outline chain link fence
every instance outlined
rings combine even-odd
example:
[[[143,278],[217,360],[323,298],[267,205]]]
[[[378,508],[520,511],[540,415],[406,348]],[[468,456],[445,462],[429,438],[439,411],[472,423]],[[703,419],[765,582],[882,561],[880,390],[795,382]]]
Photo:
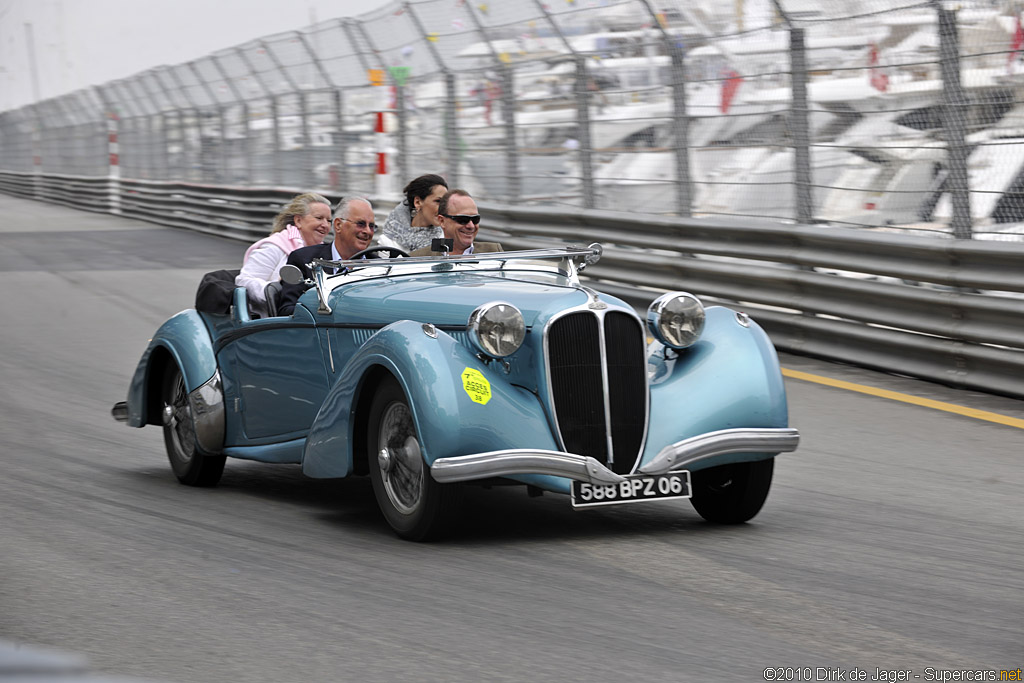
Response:
[[[406,181],[422,173],[439,172],[486,203],[546,205],[686,216],[739,216],[966,237],[1013,239],[1024,230],[1024,36],[1016,0],[943,3],[870,0],[741,0],[729,3],[670,0],[415,0],[392,3],[356,18],[325,21],[300,31],[272,35],[202,57],[0,113],[0,170],[237,186],[282,187],[395,198]]]

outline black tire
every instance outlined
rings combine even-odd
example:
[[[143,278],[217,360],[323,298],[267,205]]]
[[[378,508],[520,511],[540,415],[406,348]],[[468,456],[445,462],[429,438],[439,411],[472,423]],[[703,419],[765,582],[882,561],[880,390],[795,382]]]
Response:
[[[165,445],[171,468],[180,482],[189,486],[208,487],[216,486],[222,475],[226,459],[224,455],[213,456],[200,453],[196,444],[194,424],[187,392],[182,375],[177,365],[171,362],[165,370],[162,388],[162,416]]]
[[[720,524],[737,524],[747,522],[759,513],[768,495],[773,473],[774,457],[765,460],[732,464],[692,472],[692,491],[691,503],[698,513],[707,521]]]
[[[378,385],[370,407],[367,435],[369,470],[375,497],[384,516],[397,535],[407,540],[424,541],[436,538],[446,532],[459,507],[461,489],[456,485],[441,485],[434,480],[422,456],[414,421],[404,392],[396,379],[390,375]],[[380,456],[382,449],[387,449],[387,456]]]

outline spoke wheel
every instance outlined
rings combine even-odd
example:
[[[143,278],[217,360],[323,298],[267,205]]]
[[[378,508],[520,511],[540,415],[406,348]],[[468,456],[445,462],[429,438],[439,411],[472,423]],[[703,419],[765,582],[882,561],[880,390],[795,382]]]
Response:
[[[771,485],[774,463],[774,458],[759,461],[730,464],[692,472],[693,493],[691,503],[698,513],[707,521],[722,524],[738,524],[748,521],[758,514],[766,499]]]
[[[399,536],[411,540],[421,541],[437,537],[446,529],[458,506],[459,490],[456,486],[438,484],[430,475],[429,468],[423,458],[413,416],[403,390],[394,377],[388,377],[378,388],[371,405],[368,433],[370,475],[378,504],[387,521]]]
[[[182,374],[177,366],[171,362],[165,372],[162,390],[162,416],[165,445],[172,470],[180,482],[187,485],[208,487],[216,485],[220,480],[226,460],[225,455],[211,456],[201,454],[197,447],[191,405]]]

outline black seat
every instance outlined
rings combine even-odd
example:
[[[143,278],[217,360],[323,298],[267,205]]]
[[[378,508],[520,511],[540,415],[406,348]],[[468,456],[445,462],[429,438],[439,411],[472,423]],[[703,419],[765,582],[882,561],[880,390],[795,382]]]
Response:
[[[279,297],[282,289],[282,283],[278,280],[268,282],[264,291],[268,312],[268,317],[276,317],[278,314],[277,310],[278,308]]]

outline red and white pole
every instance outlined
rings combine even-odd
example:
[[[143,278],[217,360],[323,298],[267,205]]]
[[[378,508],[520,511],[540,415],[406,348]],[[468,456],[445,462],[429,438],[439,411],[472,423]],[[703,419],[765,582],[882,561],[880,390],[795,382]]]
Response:
[[[377,197],[383,197],[390,191],[387,164],[387,140],[384,123],[384,111],[378,111],[376,114],[375,137],[376,149],[376,181],[375,186]]]
[[[108,176],[109,200],[111,213],[121,214],[120,185],[119,144],[118,140],[119,118],[115,112],[110,112],[107,119],[108,137],[108,159],[109,167]]]

